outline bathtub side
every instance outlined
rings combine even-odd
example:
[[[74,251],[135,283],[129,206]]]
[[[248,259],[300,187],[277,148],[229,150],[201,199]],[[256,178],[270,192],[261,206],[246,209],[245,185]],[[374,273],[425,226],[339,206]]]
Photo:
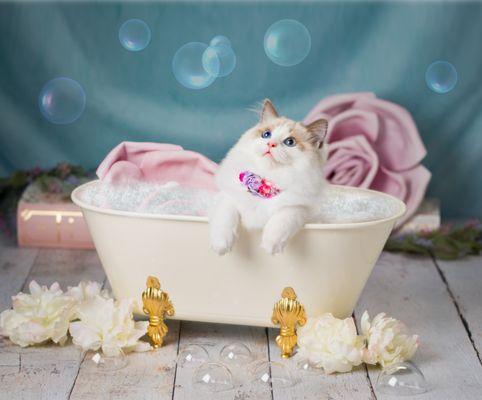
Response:
[[[304,229],[292,239],[283,253],[272,257],[260,249],[260,232],[241,231],[232,253],[220,257],[209,249],[208,223],[199,221],[171,220],[132,217],[108,214],[90,210],[83,210],[97,250],[116,297],[140,299],[147,275],[155,275],[160,279],[163,289],[168,291],[176,309],[176,319],[264,326],[272,326],[270,318],[273,306],[285,286],[293,286],[310,317],[329,311],[340,318],[351,315],[360,294],[393,226],[394,220],[346,229]]]

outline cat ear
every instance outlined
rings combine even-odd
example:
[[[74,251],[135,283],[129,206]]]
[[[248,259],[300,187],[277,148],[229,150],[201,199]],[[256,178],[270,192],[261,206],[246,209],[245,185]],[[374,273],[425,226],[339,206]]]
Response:
[[[263,102],[262,110],[260,116],[260,122],[265,122],[275,118],[279,117],[277,112],[273,104],[270,99],[265,99]]]
[[[305,126],[311,135],[312,137],[312,142],[319,148],[321,148],[324,142],[326,135],[328,127],[328,121],[325,119],[318,119]]]

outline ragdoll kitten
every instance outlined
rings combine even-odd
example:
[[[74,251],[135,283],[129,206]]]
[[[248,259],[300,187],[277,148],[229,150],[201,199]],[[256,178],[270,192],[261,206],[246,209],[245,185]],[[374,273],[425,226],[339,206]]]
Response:
[[[316,214],[316,206],[320,203],[325,182],[322,169],[326,157],[323,145],[328,123],[323,118],[305,126],[301,123],[279,116],[270,100],[264,100],[259,123],[245,132],[234,147],[230,150],[217,171],[216,179],[220,192],[210,214],[211,248],[220,255],[230,252],[235,239],[239,222],[249,229],[263,228],[263,232],[261,245],[270,255],[281,252],[290,238],[312,217]]]

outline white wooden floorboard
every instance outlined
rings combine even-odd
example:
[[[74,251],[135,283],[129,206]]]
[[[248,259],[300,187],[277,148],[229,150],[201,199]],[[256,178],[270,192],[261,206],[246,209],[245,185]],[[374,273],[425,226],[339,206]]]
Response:
[[[65,346],[45,345],[41,347],[31,347],[27,348],[9,347],[5,348],[0,355],[0,399],[10,400],[15,399],[30,399],[35,400],[66,399],[77,374],[79,365],[79,352],[75,351],[73,346]]]
[[[27,249],[19,248],[7,245],[6,241],[2,241],[2,245],[0,245],[0,312],[5,310],[11,308],[11,297],[19,292],[24,285],[34,262],[37,253],[37,249]],[[6,375],[10,375],[18,370],[20,361],[20,355],[16,352],[10,352],[10,343],[6,338],[0,337],[0,389],[2,386]],[[3,397],[3,390],[0,390],[0,398]]]
[[[145,353],[131,353],[127,355],[127,367],[114,371],[101,371],[92,361],[87,358],[83,361],[70,398],[76,400],[111,399],[134,400],[138,399],[151,400],[172,400],[178,345],[179,327],[179,321],[168,321],[169,331],[165,343],[162,348]]]
[[[35,262],[34,267],[28,279],[29,281],[35,279],[39,284],[46,285],[50,285],[54,282],[58,282],[64,291],[69,286],[75,286],[82,280],[88,280],[102,282],[105,280],[105,275],[96,252],[91,250],[40,249]]]
[[[411,332],[419,334],[421,344],[414,361],[425,375],[432,389],[418,398],[425,400],[456,399],[479,399],[482,392],[482,370],[481,366],[445,284],[438,273],[434,263],[430,258],[384,253],[375,268],[363,293],[356,310],[358,320],[366,308],[372,317],[379,312],[384,312],[405,322]],[[372,382],[376,382],[379,369],[370,369],[369,373]],[[382,394],[375,386],[375,393],[378,399],[393,398]]]
[[[482,256],[475,256],[453,261],[435,260],[441,270],[450,290],[453,295],[462,316],[466,322],[469,331],[474,345],[477,350],[480,360],[482,353]]]
[[[23,288],[38,252],[38,250],[34,249],[11,247],[6,247],[0,246],[0,312],[11,307],[11,297],[19,292]]]
[[[273,385],[273,394],[275,400],[296,400],[300,399],[309,400],[318,400],[323,399],[342,400],[374,399],[370,386],[370,382],[364,367],[355,368],[351,373],[326,375],[321,371],[317,374],[310,373],[302,371],[298,368],[299,359],[295,356],[287,360],[282,359],[279,349],[275,342],[279,330],[269,329],[270,343],[270,357],[273,362],[279,362],[288,366],[300,380],[298,384],[290,388],[282,388],[277,386],[275,381]]]
[[[219,352],[226,345],[235,342],[242,342],[250,349],[253,355],[253,361],[268,361],[268,348],[265,328],[241,326],[187,322],[182,321],[181,326],[179,348],[182,349],[189,344],[200,344],[209,352],[210,362],[220,362]],[[272,399],[269,388],[253,391],[253,386],[248,383],[231,391],[220,393],[201,392],[192,385],[193,368],[186,368],[177,367],[174,396],[174,400],[223,400],[228,399],[257,400]],[[235,376],[241,377],[244,382],[251,380],[247,366],[238,368],[229,366]]]
[[[63,347],[53,345],[23,348],[9,345],[0,349],[0,399],[30,399],[34,400],[45,399],[51,400],[68,398],[78,373],[80,362],[80,351],[71,344]],[[65,289],[65,285],[75,285],[81,280],[96,280],[103,281],[104,275],[94,251],[45,250],[40,250],[24,286],[24,290],[28,286],[28,282],[35,280],[42,284],[50,284],[54,281],[58,281]]]

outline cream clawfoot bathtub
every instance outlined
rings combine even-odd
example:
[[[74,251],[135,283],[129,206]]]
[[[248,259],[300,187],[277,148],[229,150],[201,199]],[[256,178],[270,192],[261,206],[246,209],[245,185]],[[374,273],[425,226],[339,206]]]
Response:
[[[386,218],[354,223],[309,224],[291,240],[282,254],[271,257],[260,248],[260,232],[241,231],[233,252],[224,256],[219,256],[210,250],[207,217],[174,216],[111,210],[93,206],[83,201],[79,195],[95,181],[75,189],[72,195],[73,202],[81,207],[101,261],[116,297],[140,299],[148,274],[158,277],[164,290],[168,292],[176,310],[175,319],[264,326],[273,326],[270,319],[274,303],[279,299],[282,289],[287,286],[293,287],[304,305],[308,316],[315,316],[328,311],[341,318],[351,314],[370,273],[396,221],[405,211],[404,203],[390,196],[369,190],[341,187],[335,189],[345,193],[387,199],[392,205],[392,211]]]

